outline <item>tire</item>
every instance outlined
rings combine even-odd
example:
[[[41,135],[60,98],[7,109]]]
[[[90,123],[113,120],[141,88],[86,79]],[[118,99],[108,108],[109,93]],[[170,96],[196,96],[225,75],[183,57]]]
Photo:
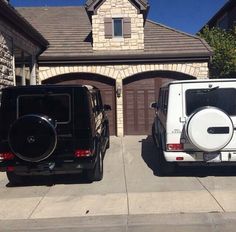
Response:
[[[94,168],[92,170],[88,170],[87,173],[88,180],[91,182],[96,181],[101,181],[103,178],[103,156],[100,148],[98,146],[97,151],[97,161]]]
[[[107,130],[107,134],[106,137],[107,135],[107,140],[106,149],[109,149],[110,147],[110,137],[109,126]]]
[[[6,172],[7,177],[10,184],[16,186],[21,185],[25,183],[24,178],[24,176],[17,175],[15,172]]]
[[[110,138],[108,136],[107,146],[106,144],[106,149],[109,149],[110,147]]]
[[[17,119],[10,128],[8,137],[9,139],[9,144],[12,150],[17,157],[25,161],[32,162],[38,162],[47,158],[52,154],[56,147],[57,143],[57,136],[55,126],[52,120],[46,116],[34,115],[26,115]]]
[[[159,145],[158,145],[155,133],[155,126],[153,122],[152,129],[152,138],[154,143],[157,148],[159,148]]]
[[[162,141],[161,134],[160,133],[156,133],[155,130],[154,126],[155,126],[153,123],[152,130],[152,135],[153,141],[156,147],[156,148],[161,150],[162,148]]]

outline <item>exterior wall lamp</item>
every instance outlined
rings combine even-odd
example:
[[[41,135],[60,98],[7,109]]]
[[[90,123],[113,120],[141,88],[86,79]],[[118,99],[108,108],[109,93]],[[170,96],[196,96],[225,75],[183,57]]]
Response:
[[[116,90],[116,94],[119,99],[121,97],[122,89],[120,85],[117,85]]]

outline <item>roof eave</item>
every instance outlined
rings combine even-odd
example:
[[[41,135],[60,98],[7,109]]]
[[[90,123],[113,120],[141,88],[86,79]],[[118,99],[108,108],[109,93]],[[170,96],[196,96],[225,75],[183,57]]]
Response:
[[[39,57],[39,63],[42,64],[56,64],[60,63],[61,64],[63,63],[68,64],[68,63],[72,64],[99,63],[105,64],[110,63],[130,63],[161,62],[167,62],[200,61],[204,61],[208,62],[214,54],[211,52],[203,52],[205,53],[185,54],[164,54],[160,55],[154,54],[142,54],[136,55],[138,54],[126,55],[99,55],[85,56],[87,55],[81,56],[66,56],[68,57],[60,56],[43,56]]]
[[[5,21],[10,24],[18,31],[19,31],[32,41],[42,48],[45,49],[48,47],[49,43],[31,24],[27,21],[11,6],[6,3],[2,2],[1,1],[0,14],[1,18]]]
[[[104,1],[105,0],[95,0],[93,1],[87,1],[85,4],[86,10],[91,13],[96,13],[97,9]],[[134,2],[138,7],[140,12],[143,12],[148,11],[149,7],[149,5],[147,2],[146,5],[143,1],[135,0],[134,1]]]

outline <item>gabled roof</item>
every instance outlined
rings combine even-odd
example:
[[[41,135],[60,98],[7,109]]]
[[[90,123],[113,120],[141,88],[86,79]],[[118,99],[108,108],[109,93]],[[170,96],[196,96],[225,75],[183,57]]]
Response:
[[[17,10],[4,0],[0,0],[0,18],[10,25],[23,34],[28,38],[39,46],[46,48],[48,45],[48,41],[21,15],[19,14]]]
[[[97,8],[105,1],[107,0],[87,0],[85,4],[86,8],[89,12],[96,12]],[[149,7],[148,0],[128,0],[137,7],[140,11],[144,11],[148,10]]]
[[[86,11],[85,7],[34,7],[32,8],[16,8],[35,28],[37,28],[50,43],[48,49],[38,58],[42,62],[56,62],[60,60],[62,62],[106,62],[124,62],[125,60],[129,61],[158,60],[179,59],[183,60],[198,59],[202,59],[207,60],[212,55],[212,51],[205,41],[199,38],[176,30],[154,22],[147,20],[144,31],[144,42],[145,50],[123,51],[97,51],[93,51],[92,42],[92,29],[90,21]]]

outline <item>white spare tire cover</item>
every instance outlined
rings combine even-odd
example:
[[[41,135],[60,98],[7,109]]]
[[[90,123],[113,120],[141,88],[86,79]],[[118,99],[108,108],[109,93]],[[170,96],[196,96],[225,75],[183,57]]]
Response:
[[[186,130],[187,135],[191,143],[197,148],[203,151],[207,152],[211,152],[218,151],[224,148],[231,140],[233,136],[234,131],[234,127],[232,122],[230,118],[226,113],[221,110],[217,108],[211,107],[205,107],[207,108],[202,108],[195,112],[190,117],[187,121]]]

